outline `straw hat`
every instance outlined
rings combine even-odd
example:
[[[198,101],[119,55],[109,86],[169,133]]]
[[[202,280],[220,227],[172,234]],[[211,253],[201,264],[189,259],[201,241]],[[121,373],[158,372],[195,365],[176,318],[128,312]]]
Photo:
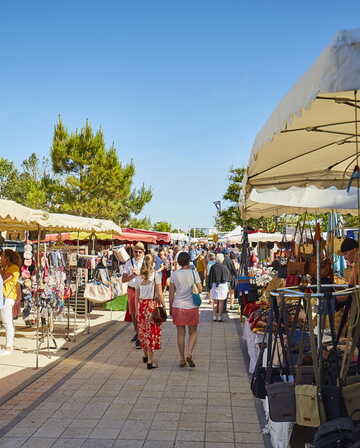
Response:
[[[145,252],[145,248],[143,243],[141,242],[137,242],[133,247],[133,249],[142,250],[144,252]]]

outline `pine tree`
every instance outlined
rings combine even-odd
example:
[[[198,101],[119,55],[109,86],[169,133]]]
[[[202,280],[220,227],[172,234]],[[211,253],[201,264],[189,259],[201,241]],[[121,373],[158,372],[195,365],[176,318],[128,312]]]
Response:
[[[52,166],[55,174],[60,175],[62,187],[58,206],[61,211],[86,216],[111,219],[122,225],[130,219],[133,214],[137,215],[152,198],[152,191],[144,186],[137,190],[132,188],[133,178],[135,174],[135,166],[133,162],[123,165],[120,161],[114,144],[107,150],[102,129],[98,130],[94,133],[88,120],[82,129],[70,132],[65,128],[60,118],[55,127],[51,153]]]

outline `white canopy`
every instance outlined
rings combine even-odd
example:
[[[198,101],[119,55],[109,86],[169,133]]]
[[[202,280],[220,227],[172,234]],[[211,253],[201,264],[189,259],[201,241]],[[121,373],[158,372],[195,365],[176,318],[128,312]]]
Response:
[[[285,235],[285,236],[281,233],[276,232],[274,233],[269,233],[257,232],[248,235],[248,239],[250,243],[255,242],[275,242],[290,241],[294,238],[290,235]]]
[[[357,162],[355,122],[355,113],[360,105],[360,93],[355,92],[360,88],[360,29],[348,31],[342,31],[337,34],[332,44],[323,52],[310,69],[295,85],[282,100],[256,137],[251,153],[244,184],[247,197],[254,188],[258,190],[272,188],[285,189],[293,185],[304,186],[314,185],[323,188],[335,185],[341,188],[345,188]],[[360,112],[356,122],[360,121]]]
[[[184,233],[170,233],[172,243],[173,242],[177,241],[182,242],[187,242],[189,241],[189,237]]]
[[[279,190],[275,188],[271,188],[263,191],[252,190],[248,199],[240,205],[244,217],[251,218],[278,216],[284,214],[299,214],[308,211],[317,214],[335,211],[344,214],[357,214],[357,188],[351,188],[348,194],[346,190],[339,190],[334,187],[326,189],[320,189],[314,186],[310,186],[305,188],[297,187],[292,187],[287,190]]]
[[[243,232],[243,228],[240,226],[238,226],[230,232],[222,236],[221,240],[224,241],[240,241],[242,237]]]

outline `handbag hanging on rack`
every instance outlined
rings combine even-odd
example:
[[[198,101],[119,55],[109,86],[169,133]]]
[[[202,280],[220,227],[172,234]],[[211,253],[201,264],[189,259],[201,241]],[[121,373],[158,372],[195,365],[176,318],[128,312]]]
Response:
[[[114,298],[114,291],[110,281],[109,276],[107,269],[100,269],[95,272],[93,281],[86,283],[84,293],[84,297],[88,300],[93,303],[104,303],[109,301]],[[95,280],[100,277],[102,281]],[[104,282],[107,281],[107,284]]]
[[[289,381],[289,376],[294,369],[287,349],[284,341],[283,330],[288,334],[287,315],[285,319],[287,311],[285,304],[285,298],[281,294],[281,313],[278,307],[276,300],[273,298],[272,305],[275,309],[277,317],[277,328],[272,357],[270,361],[268,355],[268,368],[272,368],[273,359],[276,347],[278,350],[278,359],[281,373],[286,375],[287,381],[283,381],[281,377],[279,382],[270,382],[270,377],[266,378],[267,382],[266,389],[268,398],[269,412],[270,419],[275,422],[294,422],[296,418],[295,385]],[[278,342],[280,342],[282,354],[279,351]],[[282,357],[283,362],[280,361]]]
[[[310,344],[316,385],[297,384],[295,387],[296,405],[296,422],[298,425],[310,427],[319,427],[322,422],[325,421],[325,414],[321,398],[320,389],[321,388],[320,377],[317,361],[318,359],[316,349],[315,337],[313,329],[312,317],[311,296],[310,294],[305,294],[305,298],[307,309],[307,317],[310,333]]]

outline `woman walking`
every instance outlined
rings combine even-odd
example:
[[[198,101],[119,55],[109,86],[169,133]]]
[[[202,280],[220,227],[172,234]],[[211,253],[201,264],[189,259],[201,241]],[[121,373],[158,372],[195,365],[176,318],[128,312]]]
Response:
[[[161,327],[152,321],[152,314],[159,305],[164,306],[161,283],[161,274],[156,274],[154,267],[154,260],[152,255],[145,255],[140,272],[140,281],[136,291],[136,297],[138,305],[137,324],[138,335],[141,347],[143,350],[143,362],[147,364],[147,369],[153,369],[158,367],[158,363],[154,358],[154,351],[161,349]]]
[[[0,317],[6,332],[6,343],[4,348],[0,352],[0,356],[6,355],[12,352],[14,344],[14,334],[15,334],[13,322],[13,307],[17,298],[17,287],[20,274],[21,259],[18,253],[7,248],[1,255],[1,274],[3,281],[3,298],[4,302],[3,306],[0,310]]]
[[[199,275],[195,269],[190,266],[191,258],[189,253],[185,252],[180,252],[177,258],[177,263],[181,268],[171,274],[169,294],[170,312],[173,318],[173,322],[177,329],[177,340],[180,357],[179,367],[185,367],[187,363],[191,367],[196,367],[192,358],[195,345],[197,341],[197,328],[199,321],[199,310],[198,306],[194,305],[192,294],[192,288],[195,283],[200,294],[202,290],[202,287]],[[189,337],[187,346],[185,351],[186,326],[188,329]]]
[[[224,307],[224,302],[227,297],[229,289],[228,284],[230,278],[230,274],[228,269],[224,264],[224,254],[216,254],[216,262],[211,268],[209,274],[208,283],[208,287],[210,291],[210,296],[213,301],[213,321],[223,322],[222,315]]]

